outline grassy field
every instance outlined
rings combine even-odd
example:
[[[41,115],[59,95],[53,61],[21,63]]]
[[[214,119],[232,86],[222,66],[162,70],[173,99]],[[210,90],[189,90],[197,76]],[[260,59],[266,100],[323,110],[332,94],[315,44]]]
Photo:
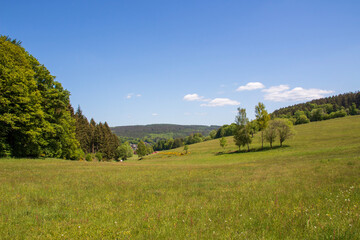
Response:
[[[189,146],[190,155],[182,156],[163,155],[159,154],[147,157],[140,161],[133,159],[122,163],[108,162],[77,162],[53,159],[40,160],[20,159],[0,159],[0,239],[270,239],[360,239],[360,115],[344,118],[306,124],[294,127],[297,133],[293,139],[285,142],[285,147],[251,152],[233,153],[237,148],[233,143],[232,138],[228,138],[229,145],[223,154],[217,154],[222,151],[219,145],[219,139]],[[259,150],[260,144],[259,135],[256,135],[252,147]]]

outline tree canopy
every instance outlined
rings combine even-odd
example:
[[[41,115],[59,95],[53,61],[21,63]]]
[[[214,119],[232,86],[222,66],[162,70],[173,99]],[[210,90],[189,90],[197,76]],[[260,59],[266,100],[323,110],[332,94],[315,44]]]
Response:
[[[76,159],[79,154],[79,144],[75,136],[75,121],[72,116],[72,110],[69,98],[70,93],[61,86],[49,72],[44,65],[41,64],[21,46],[21,42],[9,38],[5,36],[0,36],[0,129],[0,156],[29,157],[37,157],[42,156],[72,159]]]

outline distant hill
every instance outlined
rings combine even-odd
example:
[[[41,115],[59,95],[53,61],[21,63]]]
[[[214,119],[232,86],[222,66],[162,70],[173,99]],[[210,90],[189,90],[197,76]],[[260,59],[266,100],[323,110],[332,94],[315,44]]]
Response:
[[[122,137],[137,138],[142,138],[147,136],[156,137],[172,138],[185,137],[193,133],[200,133],[205,136],[209,134],[213,130],[217,130],[220,126],[211,125],[213,126],[200,125],[187,125],[165,124],[152,124],[150,125],[142,125],[126,126],[122,126],[112,127],[111,130],[117,135]]]

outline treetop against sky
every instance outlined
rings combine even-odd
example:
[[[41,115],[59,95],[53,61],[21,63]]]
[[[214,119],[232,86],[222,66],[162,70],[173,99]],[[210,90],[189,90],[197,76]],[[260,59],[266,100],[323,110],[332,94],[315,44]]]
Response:
[[[278,108],[314,99],[351,91],[359,90],[360,41],[360,1],[282,1],[260,2],[226,1],[37,1],[5,1],[0,9],[0,33],[22,41],[22,46],[46,66],[62,85],[71,92],[71,102],[75,108],[80,105],[85,115],[98,121],[107,121],[110,126],[158,123],[201,124],[215,124],[220,125],[233,122],[237,107],[246,108],[250,118],[254,119],[254,105],[263,101],[269,112]]]

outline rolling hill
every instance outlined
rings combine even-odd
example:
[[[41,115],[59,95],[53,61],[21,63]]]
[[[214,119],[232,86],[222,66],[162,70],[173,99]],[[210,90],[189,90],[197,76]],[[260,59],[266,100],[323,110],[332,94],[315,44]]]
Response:
[[[193,133],[200,133],[205,136],[209,134],[213,130],[217,130],[220,126],[211,125],[213,126],[198,125],[187,125],[165,124],[152,124],[150,125],[145,125],[123,126],[111,127],[111,130],[117,135],[122,137],[141,138],[148,136],[163,136],[168,138],[173,137],[171,138],[185,137]]]

